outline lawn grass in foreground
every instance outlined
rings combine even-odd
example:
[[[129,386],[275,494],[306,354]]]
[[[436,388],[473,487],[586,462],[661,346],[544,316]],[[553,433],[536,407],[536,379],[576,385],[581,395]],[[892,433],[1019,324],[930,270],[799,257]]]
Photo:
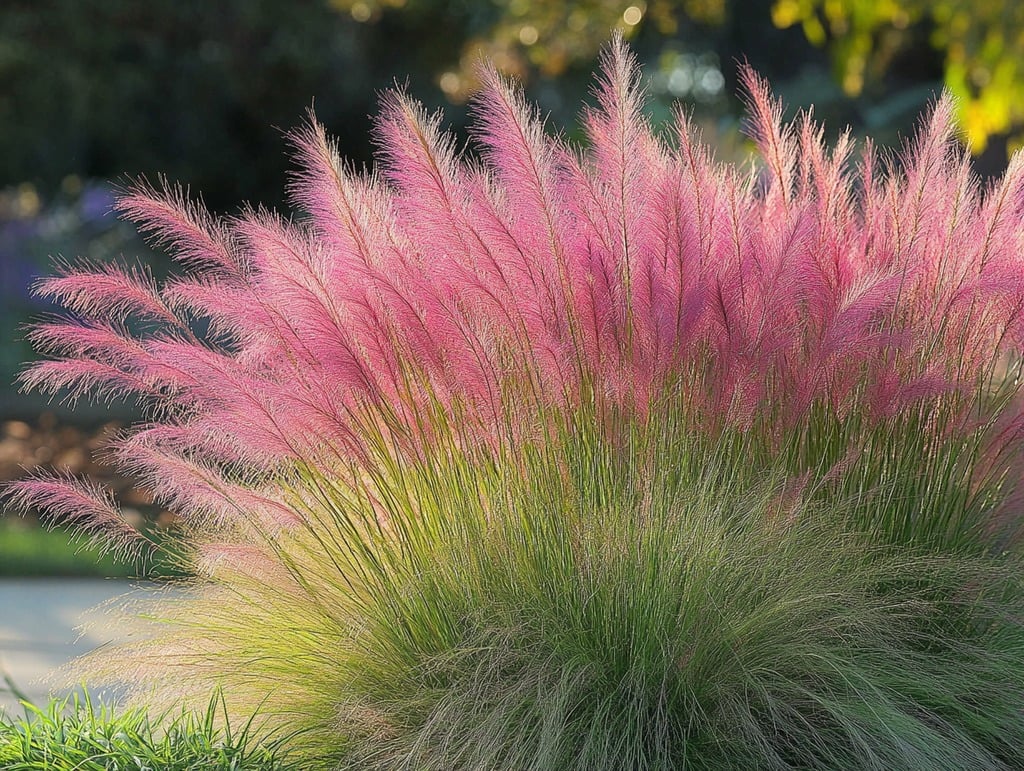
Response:
[[[83,698],[76,694],[71,700],[54,700],[43,709],[25,703],[25,717],[12,719],[0,716],[0,768],[10,771],[107,771],[111,769],[127,769],[161,771],[286,771],[299,768],[288,763],[273,745],[261,746],[251,742],[248,725],[234,732],[221,716],[220,699],[213,697],[205,714],[183,714],[171,720],[151,719],[142,711],[130,711],[119,714],[104,707],[96,708],[87,693]]]

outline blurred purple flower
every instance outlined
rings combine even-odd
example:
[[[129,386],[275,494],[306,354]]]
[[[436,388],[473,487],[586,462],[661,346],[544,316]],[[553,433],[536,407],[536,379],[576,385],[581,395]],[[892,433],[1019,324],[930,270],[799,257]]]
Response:
[[[20,305],[37,304],[36,300],[32,297],[29,288],[34,281],[43,272],[40,266],[25,247],[28,242],[38,235],[38,221],[34,219],[17,219],[0,224],[0,295],[4,305],[9,307],[15,303]]]
[[[78,204],[79,213],[83,222],[94,223],[105,221],[109,225],[113,225],[117,218],[113,210],[115,202],[115,197],[109,186],[101,184],[91,184],[85,188],[81,194]]]

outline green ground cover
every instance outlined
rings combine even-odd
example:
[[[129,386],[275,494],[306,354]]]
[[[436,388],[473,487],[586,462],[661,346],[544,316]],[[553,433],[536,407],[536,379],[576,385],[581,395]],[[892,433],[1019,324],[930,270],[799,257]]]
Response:
[[[236,731],[223,719],[218,699],[214,698],[205,714],[197,716],[185,714],[165,722],[138,711],[118,713],[94,705],[87,694],[84,698],[77,695],[70,700],[52,702],[44,708],[26,705],[24,717],[4,718],[0,711],[0,767],[9,771],[108,771],[115,769],[179,771],[290,771],[298,767],[287,762],[274,745],[258,745],[251,741],[248,724]]]
[[[49,529],[18,519],[0,517],[0,577],[139,578],[158,578],[180,575],[179,571],[163,562],[150,562],[139,560],[123,562],[84,541],[65,528]]]

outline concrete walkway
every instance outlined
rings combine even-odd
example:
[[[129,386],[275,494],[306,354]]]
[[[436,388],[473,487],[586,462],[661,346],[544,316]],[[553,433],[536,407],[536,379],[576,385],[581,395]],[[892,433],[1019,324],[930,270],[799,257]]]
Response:
[[[112,622],[108,612],[116,608],[122,598],[135,597],[145,593],[149,585],[140,582],[96,579],[1,579],[0,584],[0,668],[6,671],[21,690],[37,704],[43,705],[53,692],[48,685],[48,679],[55,669],[101,645],[123,639],[133,631],[130,623]],[[0,710],[6,709],[8,715],[21,715],[21,707],[10,693],[0,693]]]

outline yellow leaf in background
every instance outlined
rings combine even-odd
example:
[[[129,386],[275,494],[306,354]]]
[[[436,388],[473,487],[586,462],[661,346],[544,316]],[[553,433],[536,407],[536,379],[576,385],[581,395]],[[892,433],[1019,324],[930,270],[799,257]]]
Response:
[[[824,28],[816,16],[810,15],[804,19],[802,24],[805,35],[810,42],[816,46],[822,46],[826,41],[826,33]]]
[[[778,28],[782,29],[787,28],[792,25],[801,20],[802,14],[801,6],[797,0],[779,0],[773,6],[771,10],[772,22]]]
[[[987,111],[979,101],[974,100],[960,102],[959,113],[959,121],[963,128],[965,137],[973,153],[982,153],[988,144],[988,138],[991,134],[991,121]]]

